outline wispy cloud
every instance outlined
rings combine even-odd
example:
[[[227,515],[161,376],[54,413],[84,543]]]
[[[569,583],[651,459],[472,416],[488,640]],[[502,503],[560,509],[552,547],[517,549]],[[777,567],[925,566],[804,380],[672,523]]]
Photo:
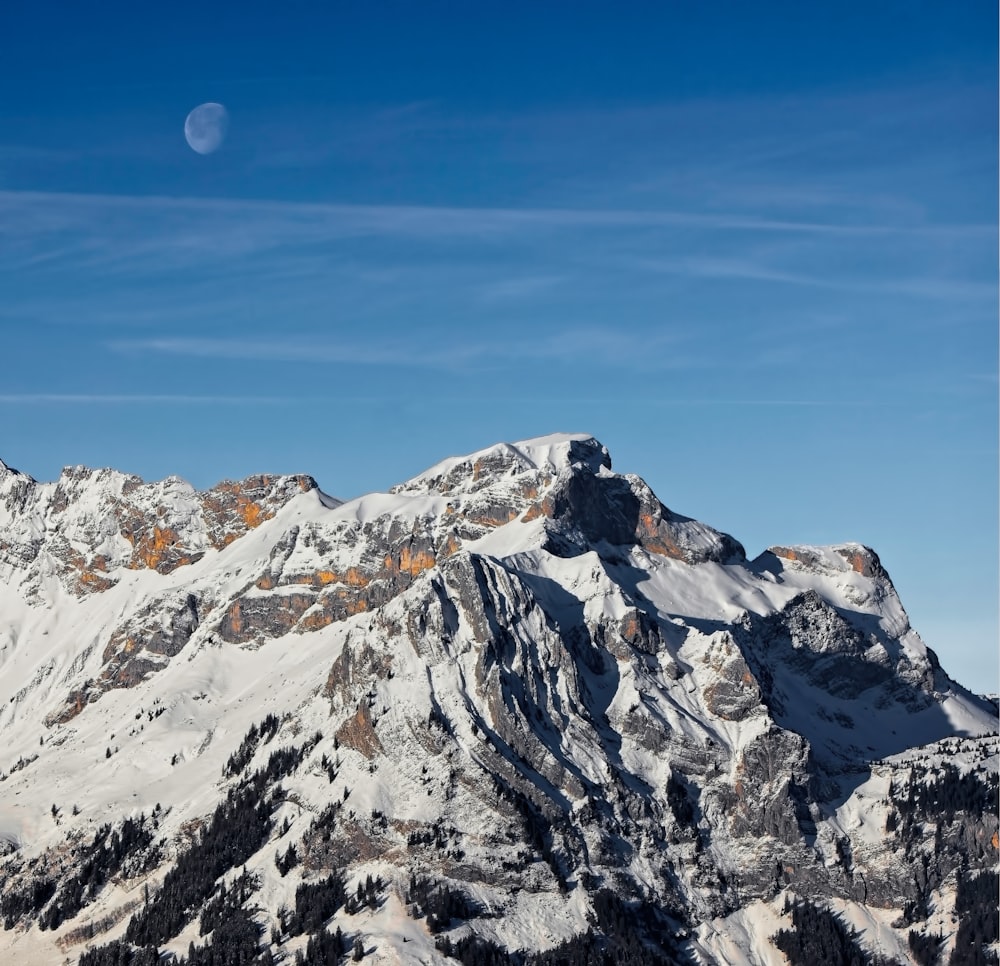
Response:
[[[478,314],[496,316],[514,302],[538,313],[544,305],[554,318],[582,315],[588,324],[628,313],[613,308],[641,296],[648,307],[663,301],[668,287],[682,280],[764,282],[841,292],[889,294],[910,299],[983,301],[994,297],[995,287],[977,266],[994,228],[976,223],[916,226],[888,221],[859,224],[763,217],[742,213],[670,209],[344,205],[213,198],[180,198],[0,191],[0,279],[9,295],[0,314],[21,321],[152,327],[160,324],[181,335],[210,320],[216,335],[237,327],[267,327],[284,318],[325,326],[338,317],[356,325],[375,318],[434,318],[462,344]],[[432,356],[432,365],[443,365],[440,354],[406,346],[397,353],[411,363]],[[511,358],[497,345],[493,357]],[[397,358],[392,346],[380,354]],[[472,350],[475,359],[491,354]]]
[[[251,396],[144,394],[39,393],[0,393],[0,405],[47,404],[72,405],[161,405],[226,405],[241,406],[295,402],[291,397]]]
[[[972,234],[980,237],[994,230],[992,223],[940,224],[841,223],[837,221],[758,217],[741,213],[667,209],[436,206],[420,205],[351,205],[239,199],[0,191],[0,236],[8,240],[38,235],[49,236],[71,231],[112,237],[130,227],[123,217],[138,219],[155,216],[166,241],[179,248],[205,249],[225,238],[224,252],[237,255],[256,248],[274,249],[284,244],[378,235],[427,238],[487,237],[528,230],[558,230],[678,227],[704,230],[854,236],[906,234],[937,235]]]
[[[63,149],[55,149],[25,144],[6,144],[0,143],[0,163],[7,162],[70,162],[79,156],[76,152]]]
[[[643,400],[650,405],[670,407],[698,407],[737,408],[747,407],[778,408],[786,407],[850,409],[855,408],[879,408],[906,407],[908,403],[887,401],[883,399],[857,399],[853,398],[835,399],[779,398],[756,399],[752,398],[682,399],[656,399]]]
[[[966,279],[926,276],[918,278],[898,278],[887,276],[860,278],[845,274],[841,271],[829,271],[825,274],[792,271],[749,258],[683,256],[673,258],[635,259],[636,266],[653,272],[702,278],[757,281],[874,294],[893,294],[919,298],[947,300],[996,300],[998,287],[993,283]]]
[[[499,301],[523,299],[530,298],[552,289],[568,279],[566,275],[524,275],[485,282],[480,288],[480,296],[487,301]]]
[[[583,327],[531,335],[520,333],[501,338],[482,340],[468,337],[462,340],[378,340],[332,342],[325,338],[304,338],[260,339],[162,338],[112,341],[107,345],[114,351],[127,354],[170,355],[193,358],[304,364],[339,364],[440,369],[469,368],[491,368],[516,362],[551,362],[600,359],[603,364],[628,364],[640,368],[681,368],[696,364],[693,358],[674,350],[680,340],[676,334],[662,333],[652,336],[616,330]]]

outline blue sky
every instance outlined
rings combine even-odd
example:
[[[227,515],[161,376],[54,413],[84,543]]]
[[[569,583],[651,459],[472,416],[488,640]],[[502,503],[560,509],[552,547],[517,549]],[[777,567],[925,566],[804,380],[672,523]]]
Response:
[[[956,678],[980,690],[997,690],[997,11],[994,3],[864,4],[330,4],[53,7],[18,3],[0,15],[5,46],[0,107],[0,458],[46,480],[66,464],[114,465],[152,479],[176,472],[200,486],[258,471],[308,472],[342,498],[387,487],[446,455],[553,431],[591,431],[609,447],[618,469],[642,474],[668,506],[734,533],[753,556],[772,543],[863,541],[881,553],[917,628]],[[227,105],[229,133],[219,152],[198,156],[183,140],[184,116],[205,100]]]

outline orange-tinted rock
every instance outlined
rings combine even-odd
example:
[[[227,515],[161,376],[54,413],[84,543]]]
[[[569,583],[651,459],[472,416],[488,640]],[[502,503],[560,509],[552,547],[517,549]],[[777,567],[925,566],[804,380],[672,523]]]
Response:
[[[97,681],[105,686],[103,690],[115,688],[130,688],[140,683],[151,673],[160,669],[160,666],[148,660],[140,658],[130,660],[113,670],[107,670]]]
[[[516,518],[517,512],[514,508],[508,508],[497,513],[488,511],[472,512],[465,514],[469,520],[481,526],[493,529],[502,526]]]
[[[866,547],[835,547],[835,552],[844,559],[853,571],[867,577],[888,577],[878,557],[873,551]],[[805,548],[789,548],[780,546],[770,547],[770,552],[781,558],[808,566],[821,565],[821,559],[818,554]]]
[[[75,690],[70,692],[64,704],[60,709],[49,714],[45,719],[46,726],[50,727],[57,724],[65,724],[77,716],[89,702],[89,694],[83,690]]]
[[[301,619],[294,629],[299,632],[307,632],[321,629],[333,623],[342,621],[353,615],[367,611],[369,607],[369,601],[363,596],[349,589],[342,588],[332,593],[328,593],[320,597],[315,604]]]
[[[818,559],[816,555],[808,551],[777,546],[770,548],[771,552],[777,556],[790,561],[797,562],[807,565],[812,565],[816,563]]]
[[[106,590],[115,584],[115,581],[92,571],[86,570],[79,575],[76,588],[78,594],[90,591],[99,592]]]
[[[343,584],[350,587],[359,588],[365,587],[371,580],[356,567],[351,567],[343,574],[330,570],[319,570],[311,573],[294,575],[282,579],[277,583],[281,585],[298,584],[322,588],[332,584]],[[276,585],[273,579],[269,574],[269,584],[266,588],[259,580],[257,586],[263,589],[270,589]]]
[[[242,608],[241,600],[237,600],[231,604],[226,614],[225,620],[227,623],[230,634],[235,638],[241,637],[243,631]]]
[[[335,622],[335,616],[325,610],[311,610],[300,619],[297,629],[304,631],[312,631],[319,630]]]
[[[238,482],[226,481],[199,495],[211,543],[217,549],[222,549],[271,518],[296,493],[309,491],[316,488],[315,480],[307,476],[279,477],[264,474],[252,476]]]
[[[273,514],[264,514],[259,504],[251,502],[244,505],[239,508],[240,513],[244,521],[249,529],[253,529],[260,525],[263,520],[270,518]]]
[[[521,518],[523,522],[529,522],[543,516],[547,518],[551,518],[553,514],[553,507],[552,502],[548,497],[541,501],[533,504],[526,511]]]
[[[454,533],[450,533],[439,552],[439,558],[444,559],[456,553],[461,547],[461,543]]]
[[[223,639],[232,643],[241,643],[257,639],[266,639],[283,636],[295,626],[299,619],[317,601],[313,593],[301,593],[283,594],[273,593],[268,595],[242,597],[231,604],[219,626],[219,634]]]
[[[640,513],[636,530],[638,541],[645,549],[653,553],[673,559],[683,560],[686,556],[685,552],[674,540],[659,511],[652,512],[647,511]]]
[[[409,547],[403,547],[399,555],[398,570],[416,576],[423,571],[435,567],[436,561],[433,553],[425,551],[412,552]]]
[[[437,561],[434,553],[428,550],[413,550],[410,545],[403,545],[396,556],[385,554],[382,561],[385,570],[388,576],[403,575],[414,577],[422,572],[435,566]]]
[[[647,654],[657,654],[663,650],[664,642],[657,622],[644,611],[632,607],[618,622],[618,630],[622,640],[632,648]]]
[[[116,580],[107,576],[107,559],[102,555],[96,555],[89,562],[79,553],[69,548],[63,558],[63,563],[67,572],[78,571],[76,581],[72,588],[75,593],[80,596],[92,592],[101,592],[115,585]]]
[[[377,754],[384,754],[384,748],[374,729],[369,709],[366,703],[363,703],[354,716],[346,720],[335,733],[338,741],[342,744],[359,752],[366,758],[370,760]]]
[[[351,681],[354,662],[354,651],[349,645],[345,644],[341,652],[332,664],[324,690],[324,696],[331,698],[338,693],[348,694]]]
[[[151,533],[147,533],[137,538],[132,534],[134,550],[132,558],[128,565],[130,569],[149,568],[165,574],[181,565],[185,555],[178,552],[179,537],[176,532],[168,527],[161,528],[154,525]]]
[[[867,547],[859,547],[854,549],[842,548],[837,548],[837,552],[845,559],[854,571],[866,577],[882,577],[887,576],[876,553]]]
[[[9,509],[16,499],[19,514],[48,520],[43,539],[34,536],[37,526],[25,527],[20,541],[0,544],[0,558],[19,566],[34,560],[44,548],[65,588],[78,595],[102,591],[116,584],[119,569],[150,569],[164,574],[197,561],[209,547],[221,549],[275,515],[291,498],[316,486],[310,477],[256,476],[238,483],[225,483],[200,494],[176,477],[152,484],[113,470],[66,467],[54,487],[41,486],[19,474],[5,488],[5,502]],[[91,559],[76,547],[106,547]]]

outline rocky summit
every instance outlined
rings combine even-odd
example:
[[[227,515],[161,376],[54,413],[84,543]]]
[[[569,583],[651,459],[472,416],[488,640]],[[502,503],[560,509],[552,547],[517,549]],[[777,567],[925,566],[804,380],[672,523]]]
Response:
[[[70,467],[52,484],[0,466],[0,962],[24,964],[324,964],[340,962],[463,964],[961,964],[997,962],[997,706],[953,683],[913,628],[877,553],[862,545],[774,547],[750,561],[736,539],[666,508],[638,476],[615,473],[606,448],[589,436],[558,434],[448,459],[388,491],[344,502],[326,496],[309,476],[260,476],[198,492],[177,477],[151,484],[119,471]]]

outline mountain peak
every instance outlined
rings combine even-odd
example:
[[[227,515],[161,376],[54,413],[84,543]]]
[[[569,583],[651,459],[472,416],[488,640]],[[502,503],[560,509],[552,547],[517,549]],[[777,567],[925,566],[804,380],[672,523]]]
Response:
[[[445,493],[461,487],[463,483],[477,484],[476,489],[507,476],[525,473],[553,476],[568,472],[575,466],[583,467],[593,472],[611,469],[611,460],[606,448],[593,437],[586,434],[553,434],[520,441],[515,443],[501,442],[466,455],[449,457],[437,463],[410,479],[392,488],[390,492],[397,493],[427,490]]]
[[[557,472],[561,469],[576,465],[585,467],[596,473],[602,469],[611,470],[612,464],[610,455],[606,447],[594,437],[588,434],[553,434],[525,440],[512,444],[514,449],[522,453],[541,470],[551,470]]]
[[[817,572],[832,574],[851,571],[867,577],[889,580],[889,576],[875,551],[864,544],[853,542],[847,542],[826,546],[800,545],[770,547],[767,552],[799,567]]]
[[[25,476],[20,471],[6,463],[0,458],[0,479],[1,479],[7,476]]]
[[[635,475],[614,474],[608,449],[589,434],[553,434],[510,443],[499,443],[465,456],[450,457],[390,490],[390,494],[411,497],[447,497],[447,512],[463,523],[466,538],[484,537],[483,525],[488,530],[540,520],[544,548],[559,556],[573,556],[596,548],[618,556],[624,548],[641,547],[648,552],[693,564],[745,559],[743,547],[733,538],[695,520],[676,514],[663,505],[645,482]],[[533,540],[539,532],[537,528],[518,537],[508,532],[500,543],[510,553],[530,548],[520,540]],[[470,531],[469,523],[481,527]]]

